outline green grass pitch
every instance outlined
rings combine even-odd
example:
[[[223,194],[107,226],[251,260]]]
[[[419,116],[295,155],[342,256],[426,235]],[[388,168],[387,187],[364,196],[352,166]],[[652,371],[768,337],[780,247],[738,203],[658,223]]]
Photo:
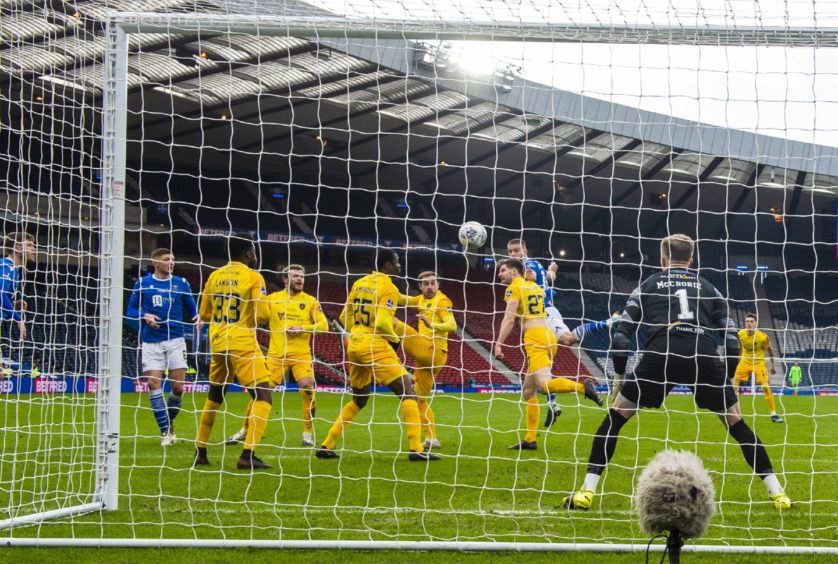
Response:
[[[123,394],[119,510],[13,529],[13,537],[61,537],[400,540],[644,543],[648,540],[638,528],[630,497],[642,467],[665,447],[692,450],[703,459],[716,485],[719,501],[713,523],[701,543],[717,544],[838,546],[838,408],[836,397],[778,397],[787,424],[771,423],[762,396],[741,398],[746,419],[760,435],[795,506],[782,514],[771,507],[760,479],[752,476],[739,450],[713,414],[695,410],[691,396],[670,396],[663,410],[646,410],[627,425],[591,512],[569,512],[560,508],[561,497],[581,484],[593,433],[605,411],[572,395],[559,396],[565,410],[553,428],[539,433],[539,451],[518,453],[505,448],[521,438],[525,412],[517,394],[438,394],[433,401],[444,460],[429,464],[408,462],[398,403],[391,394],[376,394],[346,432],[340,461],[314,459],[312,448],[301,447],[300,397],[291,392],[274,396],[274,412],[258,454],[275,469],[254,474],[235,470],[239,447],[224,447],[220,441],[239,427],[247,395],[229,394],[226,411],[218,416],[209,451],[211,467],[190,469],[198,412],[206,394],[188,395],[176,424],[179,442],[163,452],[145,395]],[[46,492],[54,490],[89,492],[93,484],[92,438],[95,428],[91,408],[61,397],[25,396],[2,405],[0,420],[6,430],[0,468],[0,518],[8,518],[10,504],[47,508],[68,505],[68,498]],[[323,438],[346,396],[321,392],[317,399],[316,437]],[[71,498],[76,503],[90,500],[81,495]]]

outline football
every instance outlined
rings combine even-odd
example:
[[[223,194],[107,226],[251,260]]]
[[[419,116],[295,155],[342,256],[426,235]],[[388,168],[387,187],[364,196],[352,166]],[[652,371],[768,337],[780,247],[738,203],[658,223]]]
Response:
[[[487,233],[485,228],[480,222],[470,221],[463,224],[460,228],[458,236],[461,243],[465,248],[473,250],[478,249],[484,245],[487,239]]]

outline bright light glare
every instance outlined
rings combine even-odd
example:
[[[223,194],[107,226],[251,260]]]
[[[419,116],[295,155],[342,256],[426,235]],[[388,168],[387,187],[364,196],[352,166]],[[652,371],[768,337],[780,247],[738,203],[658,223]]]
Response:
[[[474,76],[490,76],[494,74],[498,62],[492,55],[490,50],[488,51],[480,45],[469,44],[465,44],[460,48],[455,48],[450,60],[453,65],[456,65],[466,74]]]

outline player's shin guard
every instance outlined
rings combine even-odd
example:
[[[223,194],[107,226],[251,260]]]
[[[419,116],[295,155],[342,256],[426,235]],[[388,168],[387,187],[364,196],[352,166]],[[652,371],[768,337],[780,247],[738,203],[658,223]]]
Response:
[[[587,472],[591,474],[601,475],[614,453],[620,432],[627,420],[614,409],[610,409],[597,431],[594,438],[590,455]]]
[[[315,406],[315,389],[301,389],[303,409],[303,422],[304,432],[309,433],[313,433],[313,423],[312,423]]]
[[[767,384],[763,384],[762,389],[763,393],[771,414],[776,413],[776,406],[775,399],[771,390],[770,386]]]
[[[199,448],[205,448],[209,439],[218,411],[222,404],[206,399],[201,415],[196,441],[196,446]]]
[[[148,397],[155,420],[160,430],[161,435],[167,433],[169,429],[169,417],[167,413],[166,402],[165,402],[162,389],[149,390]]]
[[[426,439],[432,439],[436,438],[435,427],[435,415],[428,402],[420,399],[418,403],[419,414],[422,427],[422,431]]]
[[[584,386],[580,383],[574,381],[563,377],[554,377],[546,383],[544,393],[552,392],[553,393],[584,393]]]
[[[178,396],[170,393],[167,400],[167,412],[169,420],[170,426],[179,413],[182,405],[183,395]]]
[[[338,418],[330,429],[325,440],[323,441],[322,446],[330,450],[334,449],[336,442],[342,435],[349,422],[358,414],[360,410],[354,401],[350,400],[347,404],[344,405]]]
[[[402,416],[405,424],[410,450],[416,452],[421,452],[423,449],[421,437],[421,430],[419,408],[416,400],[410,399],[404,399],[402,402]]]
[[[536,442],[536,433],[540,416],[540,406],[536,397],[533,397],[526,400],[526,427],[527,431],[525,436],[524,441],[529,442]]]
[[[756,435],[743,419],[733,425],[728,427],[729,434],[739,443],[746,461],[760,477],[764,477],[769,474],[773,473],[771,462],[767,452],[764,446]]]
[[[253,404],[248,420],[248,427],[244,445],[244,449],[249,450],[253,450],[260,442],[265,431],[272,407],[271,403],[266,401],[256,400]]]

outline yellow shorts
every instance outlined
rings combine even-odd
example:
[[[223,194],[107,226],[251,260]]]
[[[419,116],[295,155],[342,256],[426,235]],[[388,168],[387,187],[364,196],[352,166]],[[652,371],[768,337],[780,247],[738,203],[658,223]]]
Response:
[[[734,381],[739,382],[748,382],[753,371],[757,385],[767,384],[769,380],[767,368],[765,365],[753,365],[740,363],[737,367],[734,377]]]
[[[405,337],[402,341],[402,349],[406,355],[414,359],[415,363],[417,369],[431,369],[435,376],[445,365],[447,361],[447,347],[441,347],[429,337],[418,335]]]
[[[313,361],[311,356],[291,357],[287,357],[281,358],[268,356],[267,360],[267,364],[270,374],[271,383],[276,386],[282,384],[289,369],[296,383],[304,378],[314,378]]]
[[[228,351],[224,352],[212,352],[209,374],[210,382],[216,384],[225,384],[232,383],[235,378],[242,386],[251,387],[270,380],[270,374],[264,356],[261,351]]]
[[[351,336],[347,353],[349,364],[349,379],[351,388],[364,388],[372,382],[372,377],[379,385],[387,385],[407,374],[407,370],[403,366],[395,351],[387,341],[380,337],[372,338]]]
[[[524,346],[527,358],[528,373],[533,373],[544,368],[548,368],[552,367],[554,357],[557,353],[558,347],[557,340],[554,332],[549,327],[535,327],[527,330],[524,334]]]

